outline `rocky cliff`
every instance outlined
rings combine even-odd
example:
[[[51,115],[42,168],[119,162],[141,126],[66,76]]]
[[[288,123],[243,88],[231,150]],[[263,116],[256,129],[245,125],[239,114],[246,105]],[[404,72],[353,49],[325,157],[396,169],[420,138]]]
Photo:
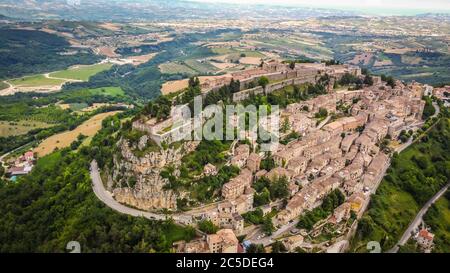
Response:
[[[111,173],[108,183],[108,187],[117,201],[124,204],[144,210],[155,210],[164,209],[177,210],[177,198],[183,198],[185,194],[168,190],[164,187],[169,181],[159,175],[164,167],[171,165],[176,167],[180,165],[183,156],[195,150],[199,143],[190,141],[183,143],[177,147],[170,147],[166,149],[154,149],[150,152],[145,152],[143,156],[138,157],[134,151],[145,151],[147,141],[144,135],[137,145],[132,145],[126,140],[122,140],[117,143],[120,153],[115,156],[114,161],[114,168]]]

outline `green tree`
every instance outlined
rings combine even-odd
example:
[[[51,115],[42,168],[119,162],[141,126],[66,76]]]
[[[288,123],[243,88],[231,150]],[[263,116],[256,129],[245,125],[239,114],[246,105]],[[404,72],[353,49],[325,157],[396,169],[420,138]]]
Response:
[[[281,128],[281,132],[285,133],[289,131],[287,130],[290,130],[290,126],[289,119],[286,117],[283,121]]]
[[[199,230],[200,230],[208,234],[214,234],[220,229],[209,220],[203,220],[199,222],[198,225]]]
[[[271,183],[269,188],[270,194],[272,200],[281,199],[285,198],[289,196],[288,183],[288,181],[286,177],[282,176],[274,181],[275,182]]]
[[[262,229],[264,233],[270,236],[273,232],[275,229],[272,220],[272,219],[269,215],[265,217],[264,217]]]
[[[246,250],[247,253],[265,253],[265,249],[263,245],[261,244],[251,244]]]
[[[269,79],[265,76],[263,76],[259,78],[258,81],[258,85],[264,88],[268,85],[269,81]]]
[[[272,244],[272,253],[280,253],[287,252],[287,250],[283,243],[280,241],[276,241],[276,242]]]

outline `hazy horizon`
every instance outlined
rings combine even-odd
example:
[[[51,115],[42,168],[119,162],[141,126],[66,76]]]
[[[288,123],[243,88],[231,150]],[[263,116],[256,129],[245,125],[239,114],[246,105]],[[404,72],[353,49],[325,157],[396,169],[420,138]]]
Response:
[[[338,2],[331,0],[317,0],[313,1],[303,0],[280,0],[276,1],[270,0],[246,0],[245,2],[241,0],[187,0],[190,1],[197,2],[220,3],[224,3],[248,5],[262,4],[276,6],[298,6],[315,8],[334,9],[343,10],[364,12],[364,13],[380,15],[415,15],[423,13],[450,13],[450,1],[446,0],[432,0],[428,1],[414,0],[398,0],[394,2],[387,0],[343,0]]]

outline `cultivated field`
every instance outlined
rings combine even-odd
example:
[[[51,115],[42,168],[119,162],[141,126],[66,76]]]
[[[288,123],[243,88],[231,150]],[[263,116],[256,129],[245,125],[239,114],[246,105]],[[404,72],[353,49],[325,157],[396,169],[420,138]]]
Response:
[[[80,66],[75,66],[71,68],[64,70],[56,72],[50,74],[50,77],[66,79],[85,81],[88,81],[90,77],[98,73],[111,68],[113,64],[107,63],[103,63],[105,64],[86,65]]]
[[[162,73],[169,74],[185,74],[192,75],[196,74],[196,71],[183,64],[181,64],[173,62],[168,62],[170,63],[165,63],[160,65],[159,68],[160,69]]]
[[[114,112],[102,113],[95,116],[85,122],[73,130],[61,133],[50,137],[43,141],[34,151],[40,158],[51,153],[57,148],[59,149],[67,147],[74,141],[75,141],[80,134],[90,137],[94,136],[101,128],[103,120],[108,117],[116,114],[121,111],[116,111]]]
[[[0,121],[0,137],[6,137],[20,135],[25,134],[34,129],[43,128],[47,128],[52,126],[48,124],[43,122],[33,121],[20,121],[16,122],[6,121]]]
[[[64,83],[66,81],[62,79],[59,79],[49,78],[43,75],[35,75],[31,76],[28,76],[8,81],[16,87],[33,87],[52,86],[58,86]]]
[[[171,81],[167,82],[162,85],[161,91],[163,95],[168,95],[168,94],[177,92],[188,87],[188,79],[181,79],[183,80],[179,80]],[[229,74],[225,74],[227,75],[215,76],[202,76],[198,77],[201,83],[203,83],[208,79],[210,80],[223,77],[230,76]]]

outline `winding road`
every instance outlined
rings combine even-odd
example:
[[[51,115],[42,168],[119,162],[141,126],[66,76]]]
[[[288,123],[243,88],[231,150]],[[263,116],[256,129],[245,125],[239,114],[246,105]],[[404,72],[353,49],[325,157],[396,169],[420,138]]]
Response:
[[[148,219],[155,220],[166,220],[166,215],[149,212],[142,211],[137,209],[131,208],[121,204],[113,198],[111,193],[107,191],[103,184],[99,171],[98,166],[95,160],[91,162],[90,175],[92,180],[92,184],[95,195],[106,205],[112,209],[121,213],[137,217],[144,217]],[[181,224],[188,225],[192,223],[192,216],[187,214],[174,214],[169,216],[172,217],[174,221]]]
[[[397,253],[399,249],[399,246],[403,246],[409,239],[414,231],[418,229],[419,226],[423,219],[423,217],[431,206],[449,189],[450,185],[450,183],[449,183],[432,197],[422,208],[411,223],[410,224],[395,247],[388,251],[388,253]]]

